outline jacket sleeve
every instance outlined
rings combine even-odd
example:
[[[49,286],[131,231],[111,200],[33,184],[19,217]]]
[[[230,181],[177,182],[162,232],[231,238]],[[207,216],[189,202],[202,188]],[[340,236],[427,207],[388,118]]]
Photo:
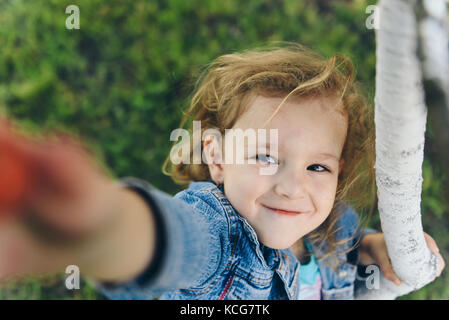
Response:
[[[351,205],[347,205],[345,214],[343,218],[343,223],[347,226],[349,226],[348,231],[349,232],[346,236],[354,238],[350,244],[352,246],[358,242],[357,246],[352,250],[348,254],[348,261],[356,265],[360,264],[360,257],[359,253],[360,249],[360,245],[364,237],[369,234],[375,233],[379,233],[379,231],[375,229],[369,227],[361,228],[359,215]]]
[[[130,188],[144,198],[154,214],[156,225],[156,250],[152,261],[142,273],[135,278],[124,283],[102,283],[92,280],[97,289],[109,299],[153,299],[167,291],[198,286],[210,278],[218,270],[228,243],[227,220],[223,215],[215,214],[213,219],[207,219],[200,205],[209,206],[205,202],[195,197],[193,193],[185,196],[190,197],[189,203],[178,198],[173,197],[155,188],[146,181],[131,177],[120,179],[121,186]],[[213,210],[210,205],[207,209],[209,213]]]
[[[359,260],[360,254],[358,254],[358,259],[356,275],[356,279],[354,285],[354,298],[356,299],[365,293],[368,287],[369,287],[366,282],[370,280],[370,276],[372,276],[372,272],[366,272],[372,269],[369,269],[373,267],[367,268],[370,266],[366,266],[362,264],[361,264]],[[364,237],[369,234],[375,233],[379,233],[381,232],[375,229],[371,228],[368,228],[368,227],[363,230],[360,241],[361,242]]]
[[[347,235],[354,235],[353,239],[351,243],[351,246],[358,242],[357,246],[349,252],[347,254],[347,261],[355,265],[354,293],[354,298],[356,299],[367,290],[367,282],[369,279],[370,274],[365,272],[367,267],[360,263],[360,244],[364,237],[369,234],[376,233],[381,233],[377,230],[372,228],[367,227],[360,230],[360,220],[357,213],[352,206],[347,206],[346,213],[344,217],[345,221],[344,221],[347,226],[351,226],[347,229],[351,232]]]

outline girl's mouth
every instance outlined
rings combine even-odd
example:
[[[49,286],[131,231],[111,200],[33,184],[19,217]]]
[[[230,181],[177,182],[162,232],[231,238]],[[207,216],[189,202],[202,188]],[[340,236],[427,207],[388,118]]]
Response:
[[[291,216],[297,215],[302,213],[304,212],[296,211],[290,211],[274,208],[272,208],[264,205],[262,206],[270,210],[279,214],[288,215],[293,215]]]

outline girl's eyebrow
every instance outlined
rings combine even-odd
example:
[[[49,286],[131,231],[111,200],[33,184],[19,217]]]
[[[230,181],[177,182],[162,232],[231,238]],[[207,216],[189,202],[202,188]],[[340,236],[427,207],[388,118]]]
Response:
[[[319,153],[318,155],[323,157],[324,158],[332,158],[338,161],[339,159],[336,155],[328,153]]]

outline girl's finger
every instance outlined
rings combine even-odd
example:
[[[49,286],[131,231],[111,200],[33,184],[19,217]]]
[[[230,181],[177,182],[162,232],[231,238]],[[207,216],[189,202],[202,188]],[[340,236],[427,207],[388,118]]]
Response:
[[[431,236],[424,232],[424,236],[427,244],[430,251],[434,253],[439,253],[439,249],[436,242]]]
[[[398,285],[402,284],[400,278],[396,275],[394,271],[390,260],[387,253],[386,248],[384,249],[386,250],[377,250],[375,254],[375,259],[380,267],[381,271],[384,276],[384,277]]]
[[[381,266],[381,268],[382,274],[389,280],[393,282],[397,285],[401,285],[401,281],[399,277],[395,274],[391,265],[390,263],[390,265],[382,268]]]

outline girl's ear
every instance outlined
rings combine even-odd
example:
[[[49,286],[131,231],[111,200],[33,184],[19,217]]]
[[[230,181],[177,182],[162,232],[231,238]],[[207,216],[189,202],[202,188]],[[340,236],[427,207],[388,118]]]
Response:
[[[209,135],[205,137],[203,144],[203,160],[208,166],[210,175],[212,180],[218,185],[223,183],[223,173],[222,158],[223,160],[222,151],[221,140],[213,135]]]

